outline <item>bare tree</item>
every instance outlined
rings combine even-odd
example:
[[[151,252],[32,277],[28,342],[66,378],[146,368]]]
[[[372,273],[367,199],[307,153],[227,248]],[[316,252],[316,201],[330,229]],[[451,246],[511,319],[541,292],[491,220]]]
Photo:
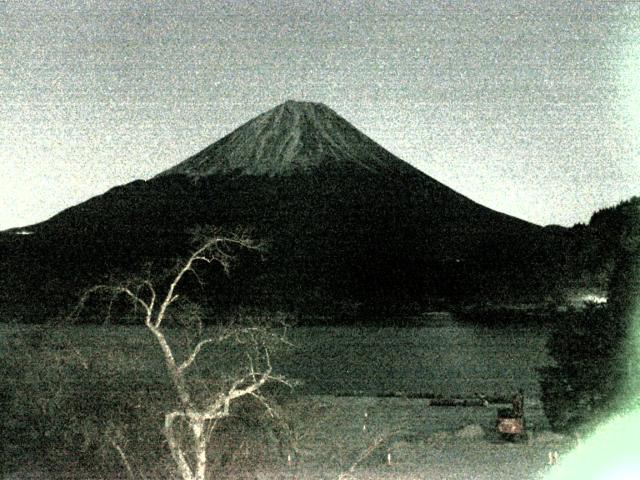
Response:
[[[288,385],[284,377],[273,374],[269,351],[270,340],[285,341],[286,328],[282,334],[275,333],[266,325],[232,325],[216,330],[214,334],[203,336],[178,359],[166,336],[166,321],[169,311],[179,299],[178,288],[187,275],[193,275],[201,282],[196,270],[197,266],[218,264],[228,273],[233,257],[233,251],[238,248],[256,250],[261,247],[244,232],[224,236],[219,230],[199,231],[196,249],[182,262],[166,284],[161,288],[148,279],[127,282],[117,285],[97,285],[86,291],[80,302],[79,309],[83,307],[89,295],[96,293],[110,293],[114,297],[124,295],[144,314],[144,325],[155,338],[164,358],[167,373],[177,398],[177,407],[165,413],[163,431],[178,472],[182,480],[204,480],[207,472],[209,440],[219,421],[229,416],[231,403],[243,397],[251,396],[261,403],[271,415],[276,414],[260,391],[268,382],[278,382]],[[214,392],[195,391],[198,387],[197,383],[189,382],[187,374],[205,348],[230,339],[250,346],[246,356],[246,364],[241,372]],[[186,425],[190,435],[178,435],[177,430],[179,424]]]

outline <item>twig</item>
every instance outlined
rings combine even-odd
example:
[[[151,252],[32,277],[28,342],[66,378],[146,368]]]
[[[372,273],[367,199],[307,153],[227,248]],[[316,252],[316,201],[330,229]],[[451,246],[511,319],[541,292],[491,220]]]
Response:
[[[179,367],[179,372],[182,372],[188,368],[195,360],[197,356],[203,347],[207,344],[213,342],[213,339],[209,338],[199,342],[194,349],[190,355]]]
[[[135,480],[135,476],[134,474],[131,466],[127,459],[125,454],[121,447],[112,439],[111,442],[114,448],[115,448],[119,455],[124,465],[129,477],[131,480]]]

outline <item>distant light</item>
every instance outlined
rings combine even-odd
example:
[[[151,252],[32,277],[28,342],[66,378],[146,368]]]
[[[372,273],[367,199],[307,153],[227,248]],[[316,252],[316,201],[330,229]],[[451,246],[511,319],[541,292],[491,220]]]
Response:
[[[30,235],[34,233],[34,232],[26,230],[20,230],[15,232],[13,232],[17,235]]]
[[[585,303],[589,303],[602,304],[607,303],[607,297],[593,294],[589,294],[581,297],[581,300]]]

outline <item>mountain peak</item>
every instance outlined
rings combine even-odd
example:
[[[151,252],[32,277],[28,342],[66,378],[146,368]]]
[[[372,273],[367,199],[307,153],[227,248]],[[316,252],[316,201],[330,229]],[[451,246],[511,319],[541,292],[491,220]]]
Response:
[[[303,101],[291,99],[287,99],[285,102],[277,106],[276,108],[283,108],[285,107],[293,109],[316,108],[323,108],[328,109],[328,107],[322,103],[315,102]]]
[[[182,174],[194,177],[201,177],[219,173],[237,172],[249,175],[288,175],[319,167],[335,168],[346,165],[353,165],[379,172],[392,168],[397,170],[398,165],[404,163],[354,127],[350,123],[324,104],[302,101],[289,100],[256,117],[205,149],[159,175]]]

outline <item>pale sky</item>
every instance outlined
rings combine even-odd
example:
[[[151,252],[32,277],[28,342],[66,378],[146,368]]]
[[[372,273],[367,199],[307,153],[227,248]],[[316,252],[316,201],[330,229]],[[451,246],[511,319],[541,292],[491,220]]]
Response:
[[[129,1],[0,1],[0,230],[35,223],[119,184],[154,175],[204,148],[246,121],[288,99],[323,102],[388,150],[459,192],[484,205],[539,224],[587,222],[593,211],[640,193],[640,3],[635,1],[504,1],[360,1],[320,2],[316,0],[244,2]]]

